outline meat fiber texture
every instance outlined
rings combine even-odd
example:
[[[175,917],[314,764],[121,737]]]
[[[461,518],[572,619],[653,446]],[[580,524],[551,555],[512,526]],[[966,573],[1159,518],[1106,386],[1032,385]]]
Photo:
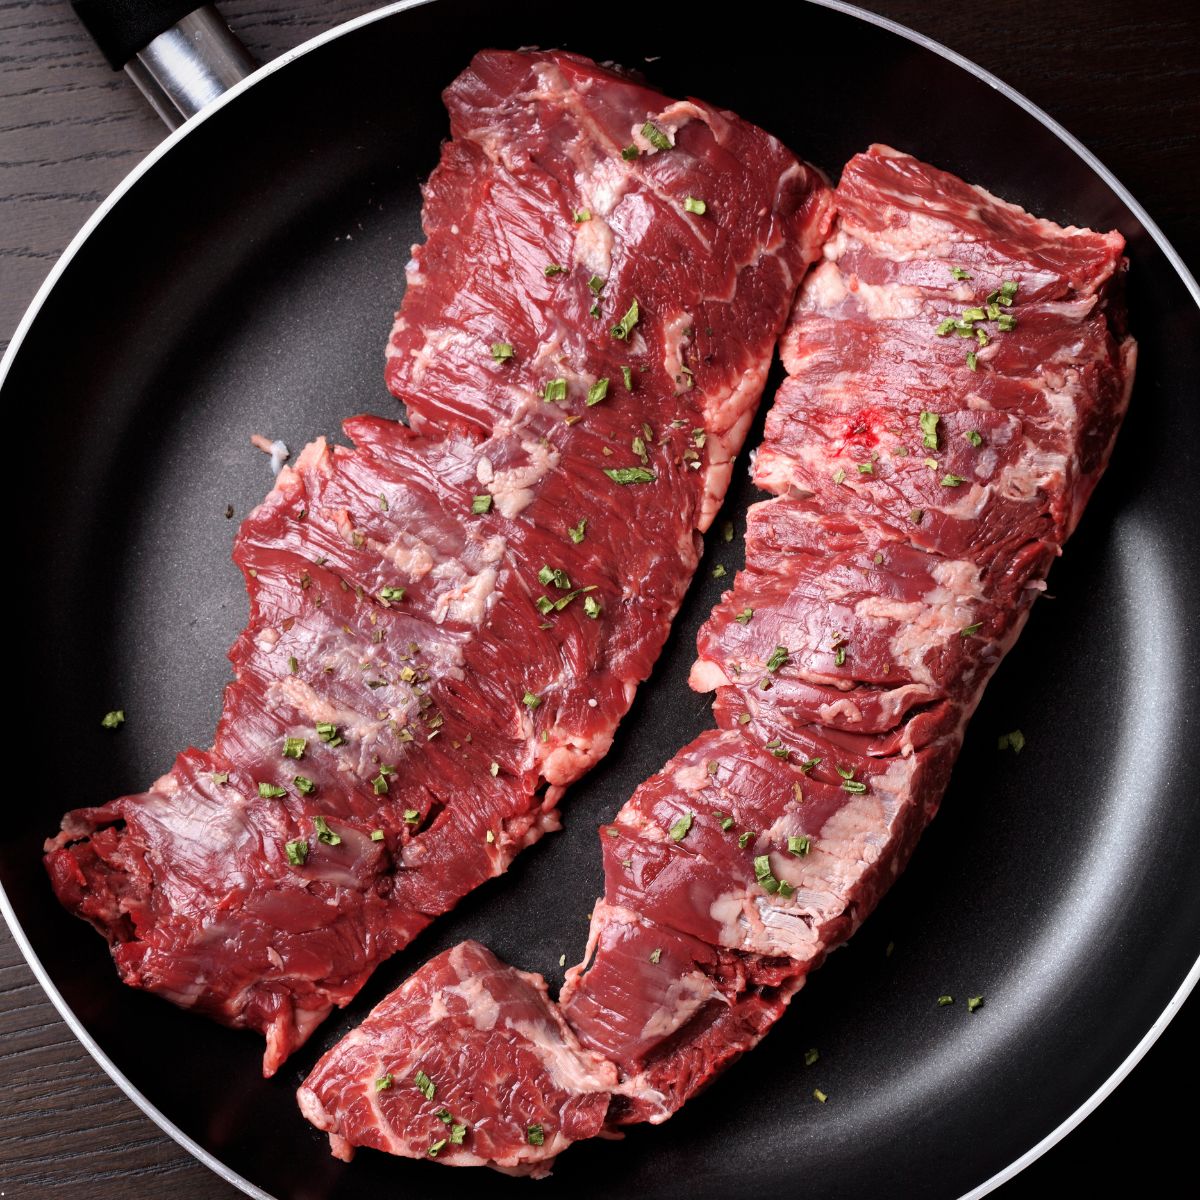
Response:
[[[68,814],[45,859],[59,899],[106,935],[123,981],[267,1038],[264,1068],[269,1075],[335,1006],[347,1004],[377,964],[550,829],[562,791],[600,757],[659,652],[698,559],[701,538],[722,496],[799,281],[830,228],[831,192],[819,177],[766,133],[701,103],[678,103],[572,54],[483,52],[445,94],[454,134],[425,190],[425,244],[415,248],[386,360],[389,386],[406,403],[411,424],[360,416],[344,424],[355,448],[311,443],[240,528],[234,553],[251,597],[251,620],[230,653],[234,671],[212,750],[187,749],[149,791]]]
[[[899,873],[943,795],[964,729],[990,675],[1014,641],[1108,459],[1132,386],[1135,352],[1121,310],[1122,237],[1053,225],[890,148],[876,146],[848,163],[836,193],[837,225],[801,290],[782,348],[789,377],[777,396],[753,470],[756,483],[775,496],[749,510],[745,567],[700,633],[692,686],[715,691],[716,730],[705,732],[641,787],[601,832],[606,896],[595,906],[585,960],[569,971],[559,1006],[582,1046],[613,1064],[620,1076],[604,1123],[661,1122],[767,1032],[811,971],[860,924]],[[512,1061],[497,1077],[496,1101],[523,1075]],[[354,1140],[352,1113],[337,1127]],[[397,1037],[407,1014],[396,1009]]]

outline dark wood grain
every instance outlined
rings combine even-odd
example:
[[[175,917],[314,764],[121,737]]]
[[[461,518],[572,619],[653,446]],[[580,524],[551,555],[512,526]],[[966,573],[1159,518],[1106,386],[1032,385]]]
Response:
[[[1009,81],[1079,136],[1140,199],[1193,267],[1200,258],[1200,226],[1194,184],[1200,176],[1200,25],[1187,0],[1164,0],[1152,7],[1109,0],[1083,4],[1014,0],[998,5],[949,5],[900,0],[868,0],[866,6],[942,41]],[[164,133],[125,76],[111,72],[82,32],[65,1],[0,0],[0,340],[7,341],[37,287],[71,237],[103,197]],[[78,1197],[107,1200],[169,1195],[176,1200],[225,1200],[238,1194],[164,1137],[92,1062],[45,999],[6,931],[0,930],[0,1197]],[[1125,1184],[1144,1187],[1173,1166],[1185,1169],[1191,1140],[1186,1106],[1161,1101],[1179,1083],[1191,1089],[1200,1016],[1194,1000],[1124,1085],[1083,1127],[1001,1192],[1011,1200],[1045,1195],[1069,1179],[1070,1194],[1112,1195]],[[256,56],[265,61],[330,25],[376,6],[349,0],[227,0],[222,10]]]

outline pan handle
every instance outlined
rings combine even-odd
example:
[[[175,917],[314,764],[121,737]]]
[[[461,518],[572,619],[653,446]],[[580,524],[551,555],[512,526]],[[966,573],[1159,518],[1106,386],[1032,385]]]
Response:
[[[72,0],[72,7],[114,69],[124,69],[168,127],[175,128],[255,69],[257,64],[212,5],[197,6],[196,0]]]

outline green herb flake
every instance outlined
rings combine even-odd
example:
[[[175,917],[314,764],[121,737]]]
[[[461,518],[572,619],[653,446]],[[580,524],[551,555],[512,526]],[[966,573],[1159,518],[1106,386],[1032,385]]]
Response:
[[[833,482],[839,485],[845,481],[846,473],[844,469],[839,467],[833,472],[832,477]]]
[[[632,370],[628,365],[622,365],[621,370],[625,389],[628,393],[632,391]]]
[[[514,358],[514,348],[511,343],[503,342],[494,342],[490,346],[491,355],[496,362],[503,362]]]
[[[777,644],[765,665],[768,672],[773,673],[777,672],[781,667],[788,663],[790,657],[788,648]]]
[[[451,1126],[449,1137],[450,1144],[457,1145],[462,1144],[468,1127],[465,1123],[456,1123]]]
[[[296,775],[293,779],[293,784],[300,793],[304,795],[310,795],[314,793],[316,789],[315,782],[309,778],[301,775]]]
[[[532,711],[537,709],[541,705],[542,701],[540,697],[526,689],[522,698],[522,702],[526,707]]]
[[[1004,281],[999,288],[999,293],[1002,304],[1006,298],[1010,303],[1017,293],[1019,289],[1019,283],[1016,281]]]
[[[493,504],[493,498],[491,494],[484,493],[484,494],[475,495],[472,500],[471,509],[472,514],[477,515],[484,515],[490,512]]]
[[[552,583],[560,590],[565,591],[571,589],[571,582],[568,576],[559,568],[551,568],[547,565],[543,565],[538,574],[538,580],[544,586],[548,586]]]
[[[867,783],[851,779],[843,780],[842,786],[842,790],[852,794],[863,794],[867,792]]]
[[[706,201],[690,196],[686,196],[684,203],[684,208],[686,212],[700,215],[704,215],[706,211]]]
[[[977,371],[977,354],[973,351],[968,351],[966,355],[966,364],[971,371]]]
[[[414,809],[406,809],[403,814],[403,819],[406,825],[415,826],[419,824],[421,819],[419,811]]]
[[[285,843],[285,852],[288,863],[293,866],[303,866],[307,859],[309,847],[307,841],[301,840],[295,840]]]
[[[971,446],[977,448],[982,445],[983,439],[980,433],[975,430],[969,430],[964,432],[963,436]]]
[[[801,857],[805,856],[810,852],[811,846],[811,842],[809,837],[802,835],[794,835],[787,838],[787,848],[789,852],[796,856]]]
[[[952,266],[950,269],[951,275],[957,280],[971,280],[972,276],[963,268],[956,266]]]
[[[803,1059],[805,1067],[809,1067],[815,1065],[819,1058],[819,1051],[815,1048],[810,1048],[805,1053]]]
[[[281,798],[287,795],[286,789],[278,785],[266,782],[259,782],[257,785],[257,791],[260,798]]]
[[[960,632],[960,636],[964,638],[976,635],[982,627],[982,622],[975,622],[963,628]]]
[[[307,739],[300,737],[285,737],[282,753],[283,757],[299,760],[303,758],[307,743]]]
[[[968,1012],[976,1012],[984,1003],[984,997],[981,995],[968,998],[967,1006]]]
[[[768,854],[755,857],[753,862],[756,880],[763,889],[769,893],[773,894],[779,891],[779,881],[774,877]]]
[[[313,825],[317,832],[318,841],[326,845],[335,846],[341,844],[342,840],[341,836],[331,829],[328,825],[325,817],[319,815],[312,818]]]
[[[592,216],[591,211],[585,208],[574,211],[573,217],[574,223],[583,223],[591,220]]]
[[[859,474],[866,475],[873,475],[873,463],[869,462],[856,464]]]
[[[559,377],[546,382],[543,389],[543,399],[547,402],[559,402],[567,399],[567,379]]]
[[[374,842],[381,842],[385,840],[386,835],[384,829],[374,829],[370,835],[370,840]]]
[[[926,411],[922,411],[919,416],[919,423],[923,436],[923,444],[926,449],[938,450],[938,426],[941,418],[938,414]]]
[[[986,315],[984,309],[980,307],[972,307],[964,310],[961,315],[962,322],[971,322],[982,321],[986,319]]]
[[[685,838],[692,827],[694,820],[694,814],[687,813],[682,816],[670,827],[669,834],[673,842],[679,843]]]
[[[752,839],[754,839],[755,835],[752,831],[745,831],[739,836],[738,843],[740,849],[745,849]]]
[[[534,1124],[527,1127],[527,1141],[529,1145],[540,1146],[544,1144],[544,1129],[542,1124]]]
[[[288,663],[289,672],[294,675],[298,673],[299,665],[297,658],[294,656],[289,656]]]
[[[919,524],[922,522],[924,515],[924,510],[922,509],[916,508],[910,511],[909,518],[913,524]]]
[[[219,785],[223,785],[227,783],[229,778],[229,772],[213,772],[210,776],[213,783]]]
[[[944,1007],[954,1004],[954,1000],[953,995],[945,994],[937,997],[937,1006]]]
[[[387,586],[382,588],[379,594],[380,601],[389,602],[398,602],[404,599],[407,590],[401,586]]]
[[[436,1141],[429,1146],[427,1153],[430,1158],[436,1158],[441,1150],[446,1146],[448,1139],[444,1138]]]
[[[619,322],[611,328],[611,332],[613,337],[619,340],[627,340],[640,318],[640,312],[638,303],[635,299]]]
[[[125,715],[124,710],[112,710],[104,715],[101,722],[102,727],[108,729],[115,730],[125,723]]]
[[[652,146],[661,151],[667,151],[673,148],[673,144],[667,135],[653,122],[647,121],[641,128],[641,134]]]
[[[846,651],[844,645],[840,645],[835,648],[834,659],[835,665],[839,667],[844,666],[846,659]]]
[[[591,619],[595,620],[600,616],[601,610],[601,606],[590,594],[584,598],[584,613]]]
[[[813,1094],[814,1099],[823,1104],[827,1103],[828,1097],[826,1093],[819,1089],[814,1089]]]
[[[414,1077],[414,1084],[418,1091],[422,1093],[426,1100],[431,1101],[434,1099],[436,1092],[436,1086],[428,1074],[421,1069],[418,1069]]]
[[[649,957],[650,962],[657,965],[660,961],[662,952],[661,948],[655,948],[651,953]]]
[[[733,816],[726,816],[721,819],[720,824],[722,831],[727,832],[734,826],[735,822]]]
[[[943,337],[949,335],[955,328],[955,318],[946,318],[937,325],[935,331],[937,335]]]
[[[1017,326],[1017,321],[1015,317],[1010,314],[1006,313],[999,316],[997,322],[998,329],[1003,332],[1011,332]]]
[[[990,339],[986,331],[981,328],[976,328],[975,333],[976,341],[981,349],[987,347],[990,343]]]
[[[811,757],[799,763],[799,768],[802,774],[807,775],[823,760],[819,757]]]
[[[375,1083],[375,1088],[376,1092],[387,1090],[391,1088],[393,1084],[393,1076],[390,1072],[380,1077],[376,1078]]]
[[[718,564],[713,568],[712,575],[713,579],[719,579],[725,577],[727,573],[727,571],[723,564]]]
[[[1011,749],[1014,754],[1019,754],[1026,744],[1026,740],[1024,734],[1018,729],[1010,732],[999,737],[998,742],[998,750],[1006,750]]]
[[[965,478],[951,473],[946,473],[942,478],[940,482],[942,487],[956,487],[965,482]]]
[[[586,400],[586,405],[590,407],[598,404],[606,398],[609,386],[609,378],[603,377],[594,382],[588,389]]]
[[[624,147],[621,152],[621,157],[626,161],[632,161],[637,159],[641,155],[637,145],[631,144]]]
[[[744,626],[749,624],[754,615],[754,608],[746,607],[738,614],[733,618],[736,622]]]
[[[604,472],[611,480],[622,485],[651,483],[656,481],[657,477],[655,472],[643,467],[625,467],[621,468],[605,468]]]
[[[547,278],[566,273],[567,268],[555,263],[549,263],[543,268],[544,274]]]

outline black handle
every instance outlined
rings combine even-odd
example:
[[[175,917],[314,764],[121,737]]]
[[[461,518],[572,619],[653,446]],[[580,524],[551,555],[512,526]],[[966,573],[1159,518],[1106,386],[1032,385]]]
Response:
[[[155,38],[170,28],[185,16],[203,5],[206,0],[72,0],[72,7],[114,70],[120,70]]]

